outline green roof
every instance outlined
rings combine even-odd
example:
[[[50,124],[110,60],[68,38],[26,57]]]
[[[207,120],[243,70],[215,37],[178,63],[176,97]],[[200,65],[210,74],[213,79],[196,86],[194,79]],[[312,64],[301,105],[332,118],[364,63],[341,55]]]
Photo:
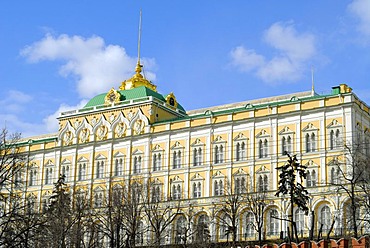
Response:
[[[139,87],[128,90],[119,90],[120,95],[121,95],[120,99],[121,103],[123,101],[128,101],[138,99],[140,99],[151,96],[155,98],[164,102],[166,102],[165,98],[166,97],[144,86]],[[92,98],[84,107],[85,108],[104,105],[106,93],[102,93]],[[178,109],[185,111],[183,107],[179,104],[178,105]]]

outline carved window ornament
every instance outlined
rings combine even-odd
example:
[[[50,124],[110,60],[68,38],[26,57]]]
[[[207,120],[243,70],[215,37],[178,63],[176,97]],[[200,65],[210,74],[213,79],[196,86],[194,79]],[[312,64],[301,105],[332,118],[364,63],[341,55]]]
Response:
[[[111,88],[106,95],[104,100],[105,102],[105,104],[112,104],[120,102],[120,98],[121,96],[119,92],[113,88]]]

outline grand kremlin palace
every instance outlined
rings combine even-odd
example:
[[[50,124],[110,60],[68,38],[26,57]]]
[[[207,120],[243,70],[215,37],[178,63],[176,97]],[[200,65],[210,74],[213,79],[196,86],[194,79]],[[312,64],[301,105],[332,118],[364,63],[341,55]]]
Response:
[[[332,185],[336,177],[335,161],[344,153],[343,143],[363,142],[368,145],[370,136],[370,119],[369,106],[358,98],[345,83],[332,88],[330,94],[318,95],[313,90],[195,110],[186,111],[177,100],[174,93],[163,95],[156,91],[156,87],[142,75],[141,66],[138,62],[134,76],[108,91],[94,97],[81,109],[60,113],[59,119],[59,129],[57,133],[24,139],[22,144],[32,159],[31,164],[24,177],[28,198],[33,200],[40,209],[52,190],[60,174],[64,174],[72,195],[83,193],[87,195],[93,207],[101,207],[114,188],[130,184],[132,180],[150,181],[157,186],[155,193],[163,204],[180,201],[181,211],[193,210],[192,224],[203,222],[208,226],[210,239],[215,242],[226,240],[225,230],[214,217],[216,205],[221,204],[227,193],[267,191],[268,200],[264,216],[265,220],[263,230],[265,238],[279,237],[281,231],[286,231],[288,224],[271,216],[287,217],[289,211],[289,201],[275,196],[278,186],[278,172],[275,168],[287,162],[286,152],[296,154],[300,163],[307,166],[308,175],[302,184],[308,189],[311,199],[309,203],[310,210],[315,212],[315,233],[321,227],[324,233],[329,229],[334,215],[337,219],[334,225],[334,232],[338,233],[345,221],[345,205],[348,200],[348,195],[336,193]],[[248,222],[251,218],[248,206],[244,206],[238,226],[238,240],[257,239],[258,235]],[[304,215],[298,208],[294,213],[298,228],[306,234],[312,215]],[[175,243],[176,219],[168,228],[165,243]],[[147,234],[142,243],[146,244],[151,237]],[[362,233],[367,228],[361,227]]]

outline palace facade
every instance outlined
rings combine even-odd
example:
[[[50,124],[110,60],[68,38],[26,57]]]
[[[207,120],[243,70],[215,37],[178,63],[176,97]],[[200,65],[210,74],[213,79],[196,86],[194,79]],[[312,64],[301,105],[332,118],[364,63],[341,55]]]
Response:
[[[192,209],[192,225],[206,224],[211,241],[224,241],[229,238],[227,232],[215,217],[215,206],[221,203],[227,193],[238,194],[242,192],[267,192],[268,200],[264,214],[263,234],[266,239],[279,237],[281,231],[287,231],[287,223],[273,217],[286,218],[290,208],[288,200],[283,197],[275,197],[278,185],[278,172],[275,168],[286,163],[287,159],[285,152],[296,154],[300,164],[307,166],[308,176],[302,183],[308,190],[311,198],[308,208],[315,213],[315,234],[320,228],[324,233],[329,230],[333,217],[337,219],[334,225],[334,233],[344,232],[346,217],[345,208],[348,196],[336,192],[332,184],[338,178],[336,166],[339,158],[345,153],[343,144],[363,142],[365,151],[369,154],[370,124],[369,106],[358,98],[349,86],[341,84],[332,88],[330,94],[320,95],[312,91],[295,93],[196,110],[186,111],[177,100],[174,93],[163,95],[157,92],[156,86],[142,76],[141,66],[138,62],[135,75],[122,83],[118,88],[94,97],[81,109],[61,113],[59,117],[59,129],[58,133],[25,139],[21,144],[31,159],[31,165],[27,171],[19,175],[24,182],[28,199],[32,200],[40,211],[45,205],[60,174],[64,174],[72,195],[86,194],[92,206],[99,208],[115,187],[123,187],[136,178],[153,182],[156,186],[155,196],[164,203],[180,201],[181,211]],[[238,231],[238,240],[257,240],[257,233],[251,224],[254,220],[246,204],[239,218]],[[295,208],[294,215],[299,233],[307,236],[312,214],[307,215]],[[164,244],[180,242],[175,231],[180,220],[175,219],[168,229]],[[150,235],[144,235],[141,243],[149,243]],[[366,226],[361,226],[361,232],[367,232]],[[147,225],[143,217],[142,225]]]

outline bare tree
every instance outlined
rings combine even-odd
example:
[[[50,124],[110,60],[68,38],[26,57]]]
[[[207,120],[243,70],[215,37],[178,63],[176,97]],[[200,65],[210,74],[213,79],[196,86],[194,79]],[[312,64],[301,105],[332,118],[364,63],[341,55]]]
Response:
[[[252,213],[254,221],[252,222],[246,223],[246,225],[251,225],[255,229],[258,234],[258,239],[260,247],[262,245],[264,220],[265,209],[267,205],[266,193],[267,192],[263,191],[261,192],[249,193],[244,196],[250,212]]]
[[[149,186],[146,197],[144,197],[145,201],[145,205],[144,210],[147,220],[149,224],[149,234],[152,234],[154,239],[152,244],[156,247],[160,247],[164,242],[163,238],[168,237],[169,233],[167,233],[168,229],[173,223],[176,218],[180,215],[180,200],[164,202],[161,198],[155,197],[150,197],[150,195],[153,195],[153,187],[151,187],[150,182],[148,184]]]
[[[21,140],[21,135],[18,133],[10,134],[6,128],[0,130],[0,246],[18,246],[27,247],[32,246],[36,236],[36,231],[39,226],[42,223],[38,215],[33,212],[36,208],[36,202],[27,202],[25,198],[25,189],[22,178],[29,165],[29,155],[22,151]]]
[[[219,224],[219,228],[222,228],[224,233],[227,237],[227,241],[229,239],[229,235],[231,235],[232,246],[235,247],[238,237],[237,232],[240,222],[240,217],[242,213],[245,203],[244,198],[244,194],[240,192],[233,192],[230,182],[226,182],[225,193],[221,199],[221,203],[217,208],[216,214],[214,217]]]
[[[105,205],[101,208],[96,210],[96,217],[101,223],[100,229],[109,240],[109,247],[135,247],[143,245],[143,233],[144,231],[140,225],[140,220],[143,214],[145,192],[145,188],[141,180],[132,180],[123,187],[117,187],[112,189],[106,201]]]
[[[344,144],[344,154],[342,162],[340,157],[335,157],[333,161],[333,166],[331,170],[330,184],[337,187],[338,192],[344,192],[349,199],[349,204],[345,204],[345,211],[347,216],[345,226],[349,227],[354,237],[358,238],[359,234],[359,227],[361,224],[361,220],[359,213],[361,204],[368,202],[368,196],[370,179],[370,175],[368,171],[368,167],[370,164],[369,150],[364,148],[363,144],[359,143],[360,144]]]

